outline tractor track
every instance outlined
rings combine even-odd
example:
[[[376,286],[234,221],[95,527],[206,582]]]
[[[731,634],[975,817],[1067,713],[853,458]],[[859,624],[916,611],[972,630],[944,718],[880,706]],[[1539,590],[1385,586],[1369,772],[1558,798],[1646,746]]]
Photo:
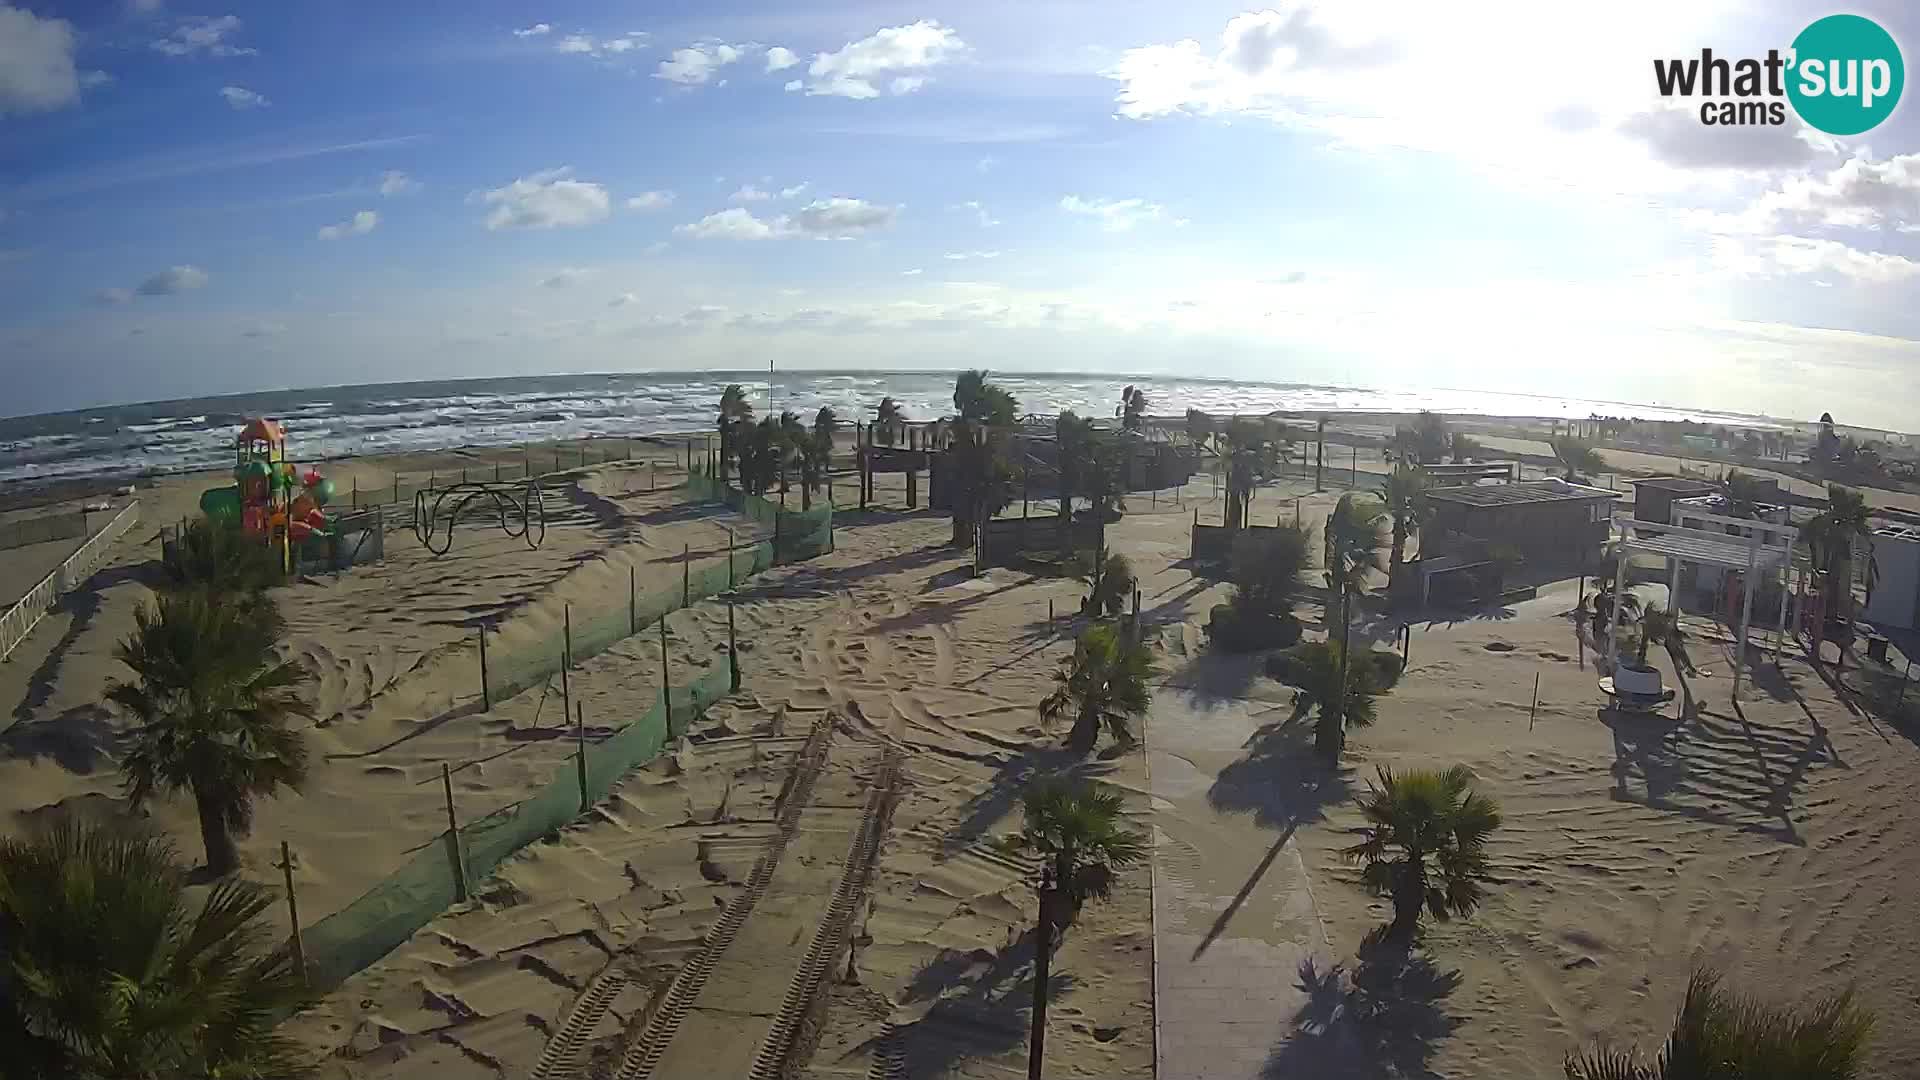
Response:
[[[749,1080],[776,1080],[787,1075],[791,1058],[799,1047],[806,1020],[819,1002],[823,983],[846,942],[889,824],[902,773],[900,748],[891,745],[872,784],[836,890],[815,932],[804,959],[792,976],[780,1007],[748,1073]]]
[[[638,1080],[649,1075],[723,952],[728,948],[765,891],[811,797],[813,788],[825,765],[833,735],[832,718],[824,716],[816,721],[797,757],[795,770],[781,796],[775,834],[755,863],[744,890],[734,898],[703,939],[699,948],[647,1010],[643,1027],[624,1052],[613,1075],[620,1080]],[[530,1075],[530,1080],[572,1080],[581,1074],[581,1052],[628,979],[617,958],[584,989],[548,1043]]]

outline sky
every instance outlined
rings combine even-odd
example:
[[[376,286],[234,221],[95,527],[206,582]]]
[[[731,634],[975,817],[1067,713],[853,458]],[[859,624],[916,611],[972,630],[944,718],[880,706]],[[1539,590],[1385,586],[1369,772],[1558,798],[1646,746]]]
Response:
[[[195,0],[0,0],[0,415],[278,387],[572,371],[841,368],[1084,371],[1563,394],[1920,430],[1920,89],[1871,132],[1839,139],[1800,125],[1709,127],[1656,94],[1654,58],[1764,55],[1834,8],[1796,2],[1542,2],[1068,3],[1051,0],[829,4],[573,0],[302,4]],[[1845,9],[1874,18],[1920,59],[1920,4],[1875,0]]]

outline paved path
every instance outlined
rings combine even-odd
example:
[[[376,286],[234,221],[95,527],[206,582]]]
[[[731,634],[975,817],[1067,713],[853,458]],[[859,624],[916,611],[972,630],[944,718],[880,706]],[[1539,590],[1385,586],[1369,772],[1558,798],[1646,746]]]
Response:
[[[1268,703],[1201,698],[1179,687],[1165,686],[1156,694],[1146,735],[1153,796],[1156,1080],[1235,1080],[1280,1075],[1267,1069],[1269,1058],[1293,1031],[1308,1002],[1300,969],[1310,959],[1322,973],[1328,970],[1329,948],[1290,825],[1305,808],[1289,770],[1260,760],[1262,747],[1275,745],[1270,724],[1287,716]]]

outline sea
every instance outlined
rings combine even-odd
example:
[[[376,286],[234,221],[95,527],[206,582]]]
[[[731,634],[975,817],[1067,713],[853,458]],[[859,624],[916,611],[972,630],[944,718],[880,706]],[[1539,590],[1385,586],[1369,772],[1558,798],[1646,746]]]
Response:
[[[832,405],[843,421],[869,417],[883,395],[895,397],[910,419],[934,419],[950,412],[954,373],[857,371],[711,372],[551,375],[297,389],[142,403],[0,419],[0,486],[197,471],[230,463],[232,434],[245,419],[264,416],[283,421],[293,456],[306,459],[704,430],[712,424],[718,398],[727,383],[740,383],[760,412],[794,409],[809,419],[821,405]],[[1180,416],[1190,407],[1216,414],[1290,412],[1412,413],[1424,409],[1457,414],[1521,417],[1687,419],[1728,427],[1766,424],[1765,417],[1582,399],[1451,389],[1372,389],[1299,384],[1115,375],[995,373],[994,380],[1016,396],[1021,413],[1051,416],[1068,407],[1083,415],[1111,416],[1125,386],[1143,389],[1152,415]]]

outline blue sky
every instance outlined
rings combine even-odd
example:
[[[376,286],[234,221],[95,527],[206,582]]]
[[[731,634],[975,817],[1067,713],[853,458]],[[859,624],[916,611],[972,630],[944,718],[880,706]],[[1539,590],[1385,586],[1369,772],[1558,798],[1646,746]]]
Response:
[[[1920,93],[1871,133],[1839,140],[1800,126],[1708,129],[1655,96],[1651,59],[1692,54],[1759,55],[1833,9],[1798,3],[1215,4],[1007,2],[802,5],[554,3],[327,4],[0,0],[0,414],[269,387],[510,373],[781,366],[1081,370],[1498,389],[1805,415],[1911,430],[1920,325]],[[1912,5],[1881,0],[1850,8],[1881,21],[1915,58],[1920,16]]]

